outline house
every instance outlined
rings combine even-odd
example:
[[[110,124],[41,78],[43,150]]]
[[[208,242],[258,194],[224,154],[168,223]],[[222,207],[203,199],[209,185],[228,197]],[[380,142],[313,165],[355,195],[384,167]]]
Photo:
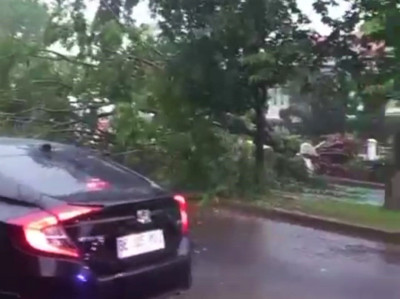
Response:
[[[280,110],[289,108],[290,104],[290,96],[289,94],[285,92],[285,89],[281,87],[277,87],[277,88],[270,89],[268,92],[269,99],[268,104],[268,112],[266,116],[267,120],[281,120],[280,114]]]
[[[285,88],[279,87],[268,90],[269,95],[268,110],[266,117],[271,123],[277,123],[282,122],[281,113],[282,110],[287,110],[292,119],[292,123],[301,123],[300,119],[292,116],[297,114],[292,112],[295,111],[301,112],[301,114],[305,114],[310,113],[310,108],[306,99],[294,103],[291,101],[292,95],[285,91]],[[365,60],[368,68],[373,70],[376,67],[375,62],[375,58],[382,56],[387,54],[387,48],[383,42],[378,42],[371,40],[363,34],[358,32],[353,35],[354,39],[353,44],[353,50],[359,53]],[[331,57],[321,66],[320,71],[321,74],[328,76],[335,73],[331,71],[335,68],[336,62],[335,58]],[[312,37],[316,45],[320,43],[322,47],[328,47],[323,43],[327,40],[326,36],[317,35]],[[354,95],[349,94],[349,98]]]

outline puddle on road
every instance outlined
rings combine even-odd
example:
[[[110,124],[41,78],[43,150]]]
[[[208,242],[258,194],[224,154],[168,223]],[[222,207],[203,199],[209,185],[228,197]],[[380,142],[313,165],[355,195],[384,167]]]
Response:
[[[284,257],[292,258],[292,256],[297,256],[299,260],[304,259],[316,258],[320,260],[332,260],[346,258],[361,263],[367,260],[380,260],[391,264],[400,265],[400,246],[391,244],[366,240],[362,238],[352,237],[336,233],[280,222],[273,221],[255,216],[249,216],[244,213],[222,209],[203,209],[196,217],[194,228],[194,236],[196,253],[200,255],[206,253],[201,249],[210,247],[210,250],[223,248],[224,244],[216,246],[214,243],[219,239],[214,237],[209,237],[210,232],[216,233],[223,238],[226,238],[226,244],[234,245],[236,241],[228,236],[234,232],[238,239],[246,240],[248,249],[259,253],[264,250],[264,256],[278,255]],[[206,243],[211,241],[211,245]]]
[[[392,264],[400,265],[400,246],[396,245],[381,243],[377,243],[376,246],[369,246],[358,244],[345,245],[344,247],[336,246],[338,247],[332,246],[329,248],[332,253],[343,256],[359,260],[365,258],[376,256],[380,256],[384,260],[389,263]]]

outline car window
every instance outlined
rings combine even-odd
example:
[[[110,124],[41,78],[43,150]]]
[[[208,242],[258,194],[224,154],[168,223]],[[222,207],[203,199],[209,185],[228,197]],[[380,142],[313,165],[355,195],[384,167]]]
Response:
[[[32,188],[45,195],[56,197],[62,197],[80,193],[108,191],[125,191],[136,188],[145,189],[152,189],[152,183],[133,172],[127,170],[112,161],[100,158],[95,155],[84,155],[80,153],[70,153],[62,151],[57,151],[48,155],[44,154],[39,151],[32,151],[26,155],[8,156],[0,159],[0,163],[1,167],[0,172],[3,176],[10,178],[25,186]]]

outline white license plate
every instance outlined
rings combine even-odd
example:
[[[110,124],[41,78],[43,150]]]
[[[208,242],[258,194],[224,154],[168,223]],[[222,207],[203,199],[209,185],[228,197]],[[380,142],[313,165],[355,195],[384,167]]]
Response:
[[[117,238],[117,255],[119,259],[122,259],[147,253],[164,249],[165,245],[164,235],[162,230],[152,230],[154,231],[143,232],[145,233],[134,234]]]

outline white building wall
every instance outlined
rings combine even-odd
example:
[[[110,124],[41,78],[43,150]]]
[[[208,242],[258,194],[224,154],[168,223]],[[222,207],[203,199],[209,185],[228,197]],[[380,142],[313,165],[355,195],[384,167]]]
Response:
[[[269,102],[268,100],[269,107],[267,115],[267,119],[280,119],[280,110],[289,108],[290,103],[290,99],[289,95],[285,94],[284,89],[280,88],[273,88],[275,89],[271,89],[268,91],[269,97]]]

